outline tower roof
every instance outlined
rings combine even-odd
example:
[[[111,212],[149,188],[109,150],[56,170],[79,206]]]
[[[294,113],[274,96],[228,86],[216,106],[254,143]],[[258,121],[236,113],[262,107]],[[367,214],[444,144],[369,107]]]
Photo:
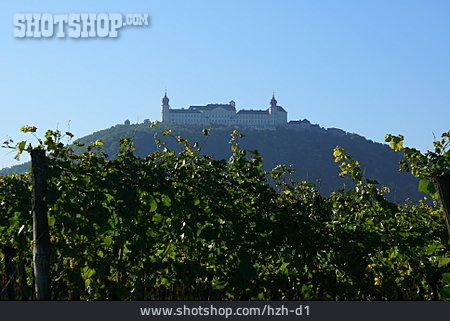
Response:
[[[167,96],[167,92],[165,92],[165,94],[163,98],[162,99],[162,103],[164,104],[168,104],[169,102],[169,98]]]
[[[270,101],[270,105],[273,106],[277,106],[277,100],[275,99],[274,92],[273,95]]]

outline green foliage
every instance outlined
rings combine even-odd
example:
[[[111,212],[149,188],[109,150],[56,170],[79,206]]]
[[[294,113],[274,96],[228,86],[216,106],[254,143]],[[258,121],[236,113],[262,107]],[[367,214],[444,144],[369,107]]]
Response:
[[[418,190],[429,195],[434,199],[437,199],[438,197],[435,186],[430,180],[425,179],[421,179],[419,182],[418,186]]]
[[[450,150],[448,149],[450,145],[450,131],[442,133],[441,140],[434,141],[433,143],[435,150],[422,153],[418,150],[414,148],[404,147],[403,152],[404,160],[400,160],[400,170],[410,171],[412,175],[422,178],[418,187],[419,191],[424,192],[436,199],[438,196],[436,192],[434,179],[450,173]],[[390,143],[391,148],[397,151],[402,150],[404,137],[401,135],[395,136],[388,133],[385,137],[385,141]]]
[[[403,142],[404,138],[403,135],[394,136],[390,134],[386,134],[385,137],[385,141],[390,143],[390,148],[397,152],[401,150],[403,147]]]
[[[156,151],[143,158],[137,156],[133,141],[125,138],[120,140],[116,159],[108,158],[103,141],[91,143],[78,154],[61,142],[62,133],[49,130],[39,145],[48,151],[50,172],[46,197],[52,249],[51,258],[52,298],[92,300],[103,299],[140,299],[313,300],[387,300],[406,299],[417,300],[444,299],[449,297],[450,249],[441,211],[424,203],[399,205],[387,201],[384,195],[387,189],[364,177],[360,164],[341,148],[336,148],[333,154],[343,177],[348,177],[353,183],[350,188],[341,188],[325,198],[313,184],[287,178],[292,170],[283,164],[265,172],[262,157],[258,152],[241,148],[242,135],[234,130],[230,140],[230,155],[227,160],[218,160],[202,154],[200,146],[169,131],[162,133],[174,141],[179,148],[176,152],[156,137]],[[11,260],[14,267],[21,263],[27,265],[23,276],[31,286],[31,253],[30,178],[26,176],[0,176],[0,290],[12,279],[17,298],[27,298],[22,292],[20,275],[3,273]],[[207,130],[203,135],[211,137]],[[5,291],[0,298],[6,298]]]
[[[444,217],[447,227],[449,237],[450,235],[450,151],[448,148],[450,145],[450,131],[442,133],[441,140],[434,141],[433,144],[435,149],[434,152],[428,151],[424,154],[418,150],[413,148],[405,148],[403,152],[404,160],[400,160],[400,170],[411,171],[412,175],[421,178],[418,186],[418,190],[426,193],[431,196],[435,201],[439,200],[444,212]],[[389,134],[386,137],[386,141],[397,144],[403,144],[403,135],[393,136]]]

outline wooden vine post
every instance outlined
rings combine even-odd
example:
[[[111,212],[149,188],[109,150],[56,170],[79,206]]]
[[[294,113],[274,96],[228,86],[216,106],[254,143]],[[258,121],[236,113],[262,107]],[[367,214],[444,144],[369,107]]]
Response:
[[[50,242],[48,225],[47,208],[45,200],[47,169],[47,160],[44,150],[35,149],[31,151],[32,167],[32,203],[33,225],[33,263],[35,282],[35,291],[37,300],[50,300],[50,275],[49,270]]]
[[[445,173],[445,174],[435,179],[435,183],[436,189],[439,195],[439,198],[441,202],[443,209],[448,232],[450,238],[450,175],[449,173]]]

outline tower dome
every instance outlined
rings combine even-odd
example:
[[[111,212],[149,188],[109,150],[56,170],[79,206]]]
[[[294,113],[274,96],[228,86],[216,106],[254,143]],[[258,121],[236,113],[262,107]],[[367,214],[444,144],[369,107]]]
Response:
[[[164,105],[168,105],[169,103],[169,98],[167,96],[167,91],[162,99],[163,106]]]
[[[270,106],[275,107],[277,106],[277,100],[275,98],[274,93],[270,101]]]

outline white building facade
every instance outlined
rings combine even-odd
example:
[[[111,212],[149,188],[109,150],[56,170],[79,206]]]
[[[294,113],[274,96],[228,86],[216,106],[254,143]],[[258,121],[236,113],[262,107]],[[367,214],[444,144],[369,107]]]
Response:
[[[287,121],[287,113],[283,107],[277,105],[277,101],[273,95],[269,103],[269,107],[265,110],[241,110],[237,111],[235,102],[231,101],[227,104],[208,104],[204,106],[191,106],[186,109],[171,109],[169,103],[169,99],[166,93],[162,100],[162,123],[168,123],[190,125],[204,125],[202,126],[216,125],[246,127],[252,128],[271,129],[286,125]]]

